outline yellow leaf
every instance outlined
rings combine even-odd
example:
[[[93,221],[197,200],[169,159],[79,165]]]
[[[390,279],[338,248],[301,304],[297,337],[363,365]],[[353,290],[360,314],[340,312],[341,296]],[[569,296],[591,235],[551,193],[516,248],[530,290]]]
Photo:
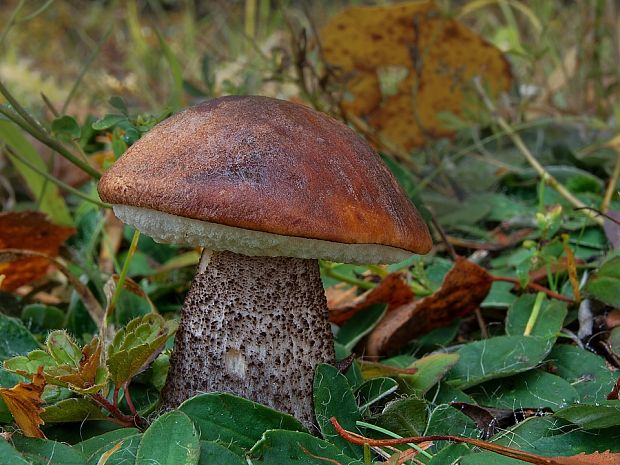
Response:
[[[465,110],[478,110],[478,97],[472,85],[473,77],[480,76],[492,96],[509,89],[512,79],[509,64],[499,50],[459,22],[443,14],[431,0],[376,7],[351,7],[336,16],[323,28],[320,38],[324,57],[336,72],[336,78],[343,84],[346,91],[340,104],[344,112],[366,120],[383,138],[406,150],[422,145],[430,138],[453,136],[453,130],[442,123],[440,113],[447,112],[462,116]]]
[[[41,407],[42,401],[41,396],[46,383],[40,366],[38,371],[33,377],[32,383],[20,383],[12,388],[0,388],[0,395],[4,401],[18,426],[26,437],[44,438],[45,436],[39,427],[44,423],[40,415],[45,410]]]

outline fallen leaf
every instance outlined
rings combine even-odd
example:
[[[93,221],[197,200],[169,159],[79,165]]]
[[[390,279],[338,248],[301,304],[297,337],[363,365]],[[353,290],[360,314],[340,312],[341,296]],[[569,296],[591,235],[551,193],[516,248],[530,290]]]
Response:
[[[39,212],[8,212],[0,214],[0,249],[16,249],[40,252],[53,257],[58,256],[60,245],[69,237],[75,233],[75,229],[56,225],[48,221],[45,215]],[[0,263],[0,274],[5,275],[1,289],[10,291],[39,278],[46,274],[49,264],[48,259],[37,257],[30,257],[26,258],[17,258],[7,263]]]
[[[462,257],[457,257],[454,266],[446,275],[440,289],[430,296],[402,306],[386,314],[369,336],[366,345],[366,355],[371,356],[377,356],[387,354],[397,350],[419,335],[427,333],[434,329],[449,325],[456,318],[465,316],[474,312],[487,295],[494,279],[486,270]]]
[[[327,305],[330,310],[349,305],[357,297],[358,287],[347,284],[347,283],[342,282],[329,287],[325,290]]]
[[[352,317],[361,310],[375,304],[388,304],[388,312],[412,301],[414,296],[403,272],[396,272],[388,275],[375,287],[354,298],[347,302],[340,301],[340,306],[330,306],[330,322],[340,325]]]
[[[366,119],[371,126],[379,131],[379,135],[405,150],[420,146],[430,138],[452,136],[455,132],[441,120],[440,111],[463,115],[465,109],[471,110],[476,108],[477,97],[470,83],[475,76],[481,76],[493,96],[508,90],[512,81],[510,65],[500,51],[461,23],[447,16],[431,0],[373,7],[349,7],[331,19],[320,34],[321,48],[325,61],[331,65],[337,81],[345,86],[346,93],[341,105],[345,113]]]
[[[0,388],[0,395],[4,401],[12,415],[16,423],[26,437],[45,438],[44,432],[38,427],[44,423],[40,415],[45,410],[41,407],[42,401],[41,396],[43,392],[46,382],[42,372],[42,366],[35,374],[31,383],[20,383],[12,388]]]

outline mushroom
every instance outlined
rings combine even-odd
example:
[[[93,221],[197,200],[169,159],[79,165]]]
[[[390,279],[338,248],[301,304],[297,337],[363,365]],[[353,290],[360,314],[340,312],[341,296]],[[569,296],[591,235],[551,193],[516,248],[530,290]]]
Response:
[[[180,326],[175,339],[168,378],[162,393],[163,407],[172,408],[199,392],[228,391],[292,414],[309,427],[313,425],[312,392],[314,369],[319,363],[334,363],[333,341],[317,257],[345,263],[391,263],[400,261],[415,253],[426,253],[432,245],[426,225],[381,159],[366,142],[345,125],[313,109],[286,101],[256,96],[230,96],[210,100],[183,111],[162,122],[131,147],[103,176],[98,187],[101,198],[113,204],[116,217],[160,242],[204,247],[198,270],[182,308]]]

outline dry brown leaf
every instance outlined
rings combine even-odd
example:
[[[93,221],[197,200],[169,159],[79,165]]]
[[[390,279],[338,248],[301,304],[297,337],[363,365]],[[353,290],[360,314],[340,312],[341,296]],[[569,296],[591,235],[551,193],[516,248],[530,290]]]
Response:
[[[342,282],[326,288],[325,292],[328,308],[333,309],[349,305],[357,296],[358,287],[349,285],[349,284]]]
[[[340,301],[338,306],[329,306],[329,300],[328,305],[330,312],[330,321],[336,324],[341,325],[361,310],[375,304],[383,303],[388,305],[388,312],[412,301],[414,296],[404,273],[395,272],[388,275],[375,287],[354,298],[347,302]]]
[[[344,113],[363,118],[384,138],[404,149],[421,146],[430,138],[451,136],[454,132],[441,122],[438,112],[450,112],[461,116],[464,109],[476,109],[477,98],[470,83],[475,76],[480,76],[493,96],[510,88],[512,80],[509,63],[499,50],[459,22],[443,14],[431,0],[374,7],[350,7],[334,17],[323,29],[320,36],[324,58],[336,71],[336,78],[345,85],[347,94],[341,103]]]
[[[41,407],[42,401],[41,396],[43,392],[46,382],[42,372],[44,367],[40,367],[37,373],[34,375],[31,383],[20,383],[12,388],[0,388],[0,395],[4,401],[12,415],[17,425],[26,437],[46,438],[39,426],[44,423],[40,415],[45,410]]]
[[[45,215],[39,212],[7,212],[0,214],[0,249],[15,249],[35,251],[54,257],[58,255],[60,246],[68,237],[75,233],[75,229],[59,226],[51,223],[47,220]],[[45,258],[33,257],[19,258],[8,263],[0,263],[0,273],[5,275],[1,289],[10,291],[39,278],[46,274],[49,263]]]
[[[487,295],[493,281],[492,277],[486,270],[462,257],[457,257],[454,266],[446,275],[440,289],[432,295],[400,307],[389,313],[382,319],[369,336],[366,345],[366,355],[371,356],[377,356],[391,353],[397,350],[419,335],[425,334],[436,328],[447,326],[456,318],[465,316],[474,312]]]

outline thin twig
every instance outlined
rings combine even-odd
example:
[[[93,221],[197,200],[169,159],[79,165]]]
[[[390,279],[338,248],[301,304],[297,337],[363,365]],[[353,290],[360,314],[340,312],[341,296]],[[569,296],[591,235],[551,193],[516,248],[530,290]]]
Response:
[[[5,106],[0,106],[0,113],[19,126],[35,138],[55,151],[79,168],[97,180],[101,178],[101,173],[89,164],[80,159],[67,150],[62,144],[52,138],[39,127],[31,125],[27,119],[23,118],[22,113],[17,113]],[[0,93],[2,93],[2,85],[0,82]],[[34,124],[38,125],[38,121]]]
[[[515,132],[504,118],[500,115],[483,88],[479,77],[475,77],[473,80],[474,85],[488,110],[494,115],[494,119],[505,132],[517,148],[546,184],[556,190],[559,194],[576,208],[581,209],[587,206],[576,197],[542,166],[530,151],[523,141],[519,134]],[[603,220],[588,210],[583,210],[586,215],[600,226],[603,226]]]
[[[549,297],[569,303],[575,303],[573,299],[553,291],[545,287],[534,282],[529,282],[523,287],[529,288],[536,291],[545,293]],[[506,282],[511,283],[520,288],[522,288],[520,281],[516,278],[509,277],[503,276],[498,276],[492,275],[493,281]]]
[[[384,447],[402,445],[410,443],[432,442],[439,441],[448,441],[468,444],[509,457],[535,464],[562,465],[552,458],[542,456],[477,439],[450,435],[437,435],[408,437],[399,439],[376,439],[368,438],[356,433],[345,430],[339,423],[335,417],[331,417],[330,422],[338,434],[343,438],[352,444]]]
[[[449,240],[445,232],[432,211],[430,211],[431,221],[434,227],[439,234],[441,238],[443,243],[444,243],[449,254],[454,261],[457,261],[458,255],[455,250],[453,246]]]

